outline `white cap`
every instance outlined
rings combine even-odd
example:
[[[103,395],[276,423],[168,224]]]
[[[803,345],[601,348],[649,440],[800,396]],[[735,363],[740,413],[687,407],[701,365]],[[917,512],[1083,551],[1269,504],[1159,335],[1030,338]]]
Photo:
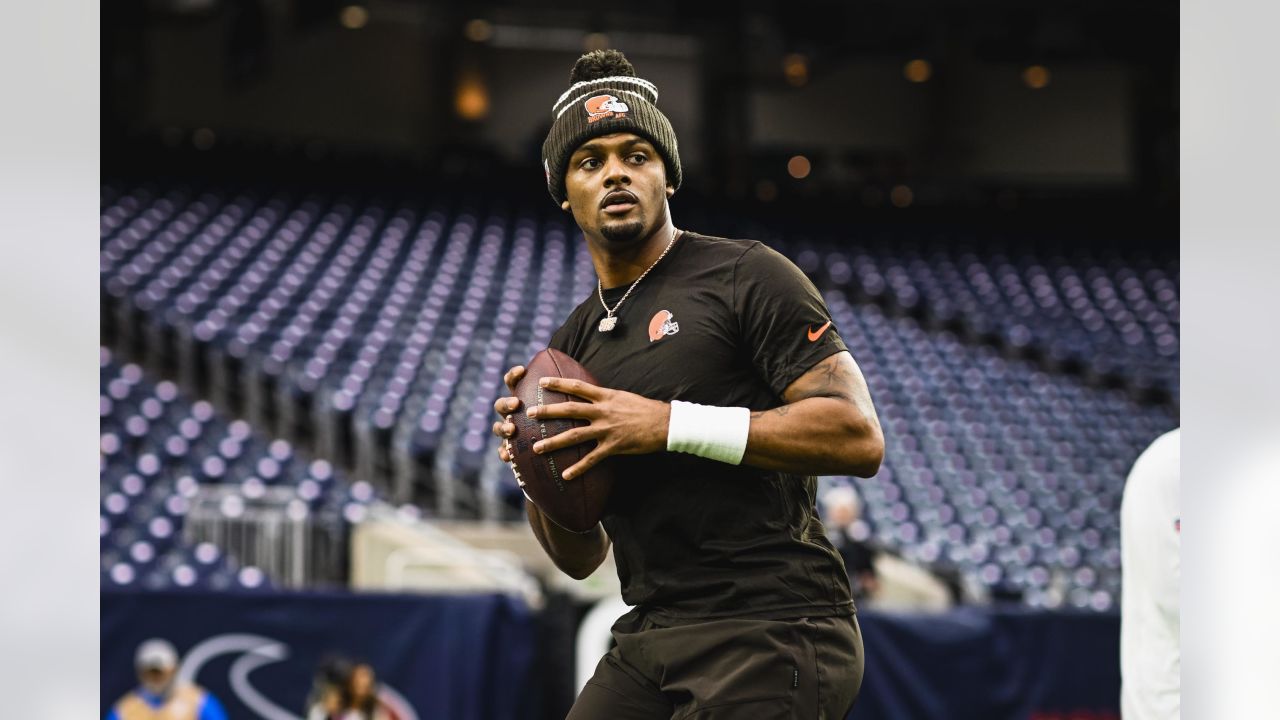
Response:
[[[135,656],[135,666],[139,669],[157,668],[166,670],[176,668],[178,659],[177,653],[173,645],[166,640],[155,638],[144,641],[139,647]]]
[[[847,484],[841,483],[834,484],[821,495],[820,501],[824,508],[828,510],[837,505],[851,505],[856,512],[859,508],[859,498],[855,489]]]

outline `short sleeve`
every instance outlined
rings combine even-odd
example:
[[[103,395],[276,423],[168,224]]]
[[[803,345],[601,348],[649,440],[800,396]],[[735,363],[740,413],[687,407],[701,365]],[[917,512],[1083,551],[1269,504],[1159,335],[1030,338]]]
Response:
[[[739,259],[735,266],[733,300],[743,341],[757,371],[778,397],[797,379],[823,359],[847,349],[817,288],[797,266],[778,252],[760,243],[754,243]]]

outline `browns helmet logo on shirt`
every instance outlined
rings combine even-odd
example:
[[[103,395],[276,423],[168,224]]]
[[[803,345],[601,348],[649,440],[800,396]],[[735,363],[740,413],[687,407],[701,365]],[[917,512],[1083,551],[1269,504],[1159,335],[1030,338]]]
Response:
[[[650,342],[657,341],[668,335],[675,335],[679,330],[679,324],[673,320],[673,313],[665,309],[657,312],[650,321],[648,331]]]
[[[604,94],[591,97],[584,102],[584,106],[588,114],[588,124],[612,117],[620,117],[629,112],[629,106],[622,102],[614,95]]]

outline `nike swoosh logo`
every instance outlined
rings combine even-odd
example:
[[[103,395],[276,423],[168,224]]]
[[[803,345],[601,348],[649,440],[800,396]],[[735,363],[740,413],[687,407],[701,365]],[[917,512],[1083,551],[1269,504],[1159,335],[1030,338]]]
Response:
[[[831,324],[831,320],[829,320],[817,330],[809,329],[807,334],[809,342],[815,342],[824,334]]]

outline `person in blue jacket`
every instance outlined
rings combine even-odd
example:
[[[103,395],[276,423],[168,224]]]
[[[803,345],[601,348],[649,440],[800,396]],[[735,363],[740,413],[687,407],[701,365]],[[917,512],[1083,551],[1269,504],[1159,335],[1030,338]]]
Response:
[[[127,694],[117,702],[107,716],[106,720],[149,720],[153,718],[164,718],[168,720],[227,720],[227,713],[214,695],[194,684],[175,680],[178,664],[178,655],[173,645],[162,639],[150,639],[140,644],[135,657],[135,666],[139,679],[139,687]]]

